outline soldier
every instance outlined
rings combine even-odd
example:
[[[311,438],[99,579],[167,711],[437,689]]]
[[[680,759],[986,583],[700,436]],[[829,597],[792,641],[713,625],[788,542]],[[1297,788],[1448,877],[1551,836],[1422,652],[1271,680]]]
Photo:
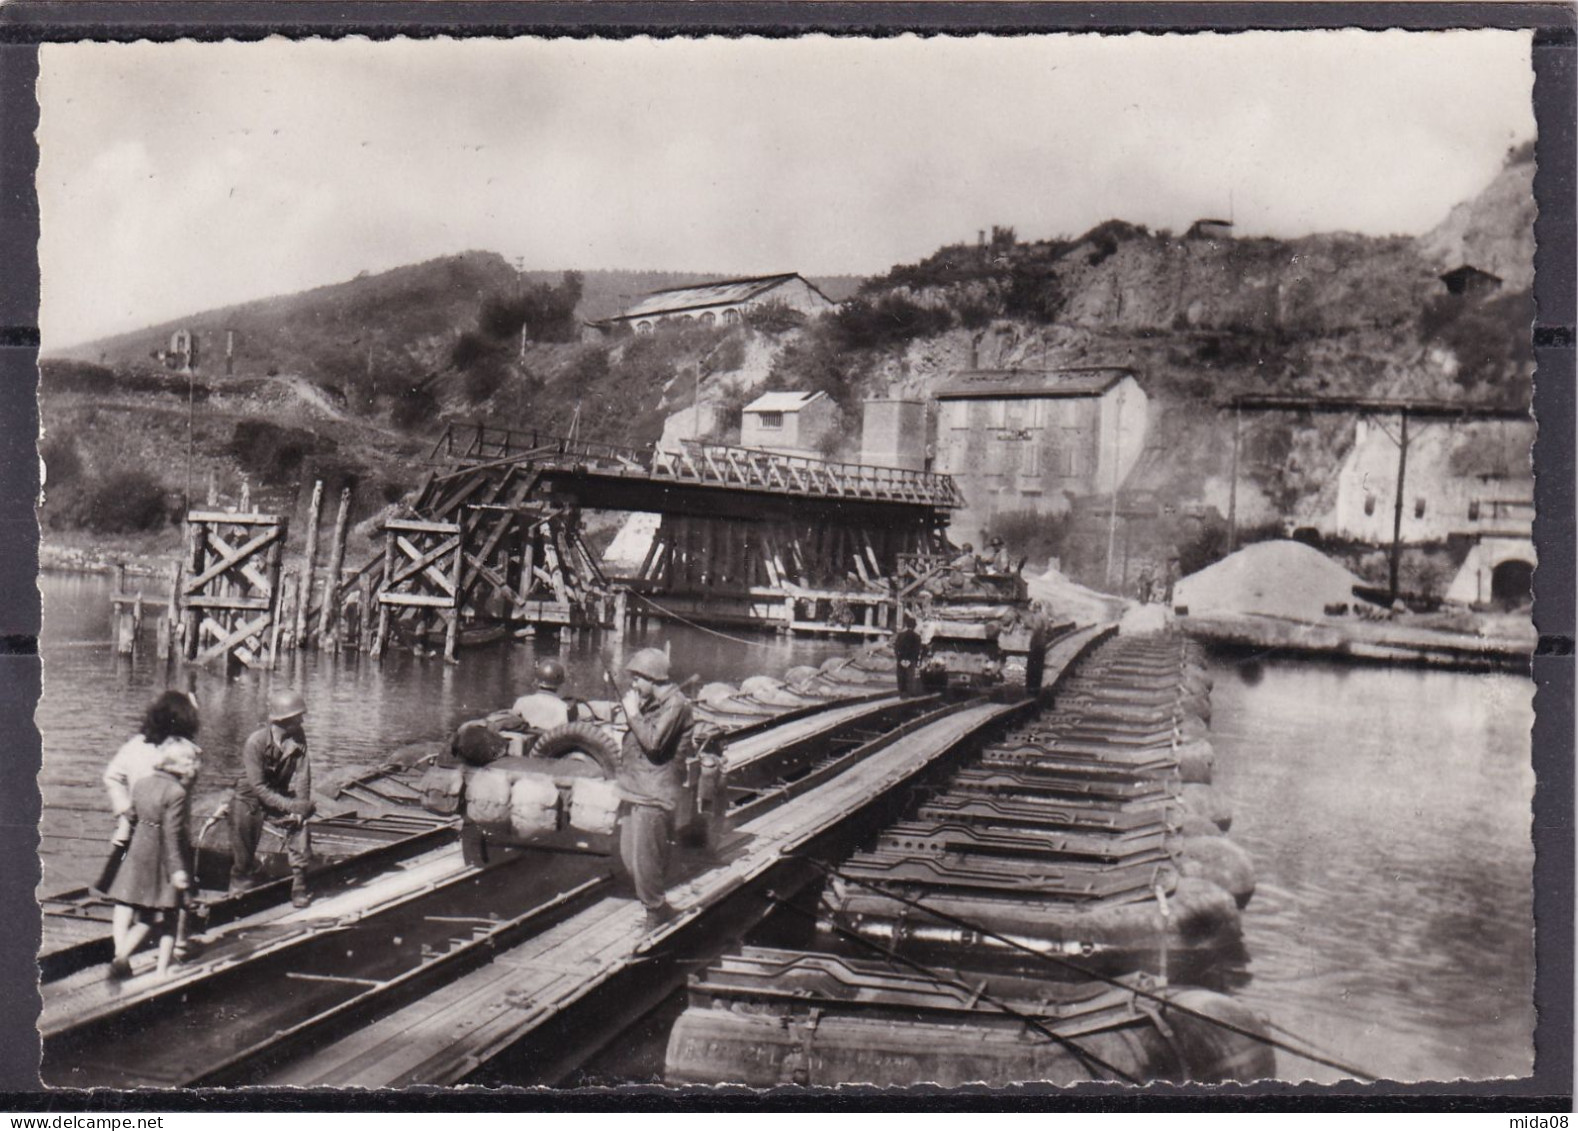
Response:
[[[565,669],[559,661],[551,658],[543,658],[536,663],[534,671],[536,687],[534,691],[517,699],[511,709],[529,726],[544,733],[570,722],[570,707],[558,691],[565,679]]]
[[[674,913],[666,900],[666,870],[670,854],[673,814],[682,792],[685,760],[693,746],[693,718],[690,704],[681,690],[671,682],[669,656],[655,647],[639,650],[625,665],[633,684],[621,701],[628,728],[623,740],[618,780],[627,806],[620,826],[620,855],[646,913],[649,930],[671,919]]]
[[[983,564],[982,572],[997,575],[1007,575],[1011,569],[1011,561],[1009,553],[1001,537],[995,536],[989,540],[990,556]]]
[[[256,884],[256,852],[266,819],[275,820],[287,829],[285,847],[292,874],[291,900],[295,907],[306,907],[311,901],[306,882],[306,871],[311,858],[310,835],[305,821],[316,811],[311,796],[311,775],[304,729],[305,701],[296,690],[279,690],[268,696],[268,723],[248,736],[242,751],[242,772],[229,805],[232,849],[230,892],[245,891]]]
[[[921,637],[917,629],[915,617],[907,612],[903,615],[902,629],[893,636],[892,647],[896,663],[898,691],[903,698],[921,694],[920,673],[919,666],[923,650]]]

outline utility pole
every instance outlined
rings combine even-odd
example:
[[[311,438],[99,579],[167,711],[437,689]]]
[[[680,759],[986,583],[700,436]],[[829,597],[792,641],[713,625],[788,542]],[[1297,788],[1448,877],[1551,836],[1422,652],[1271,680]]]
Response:
[[[1115,545],[1116,509],[1118,498],[1121,433],[1124,392],[1120,386],[1115,400],[1116,410],[1114,425],[1114,443],[1112,453],[1113,465],[1106,568],[1106,580],[1109,585],[1112,579],[1112,569]]]
[[[188,368],[188,458],[186,472],[186,481],[184,495],[184,509],[189,512],[192,508],[191,501],[192,478],[194,461],[194,376]]]
[[[1241,439],[1242,409],[1235,399],[1234,410],[1234,424],[1228,522],[1229,527],[1227,552],[1231,555],[1236,549],[1236,509]]]
[[[1401,544],[1401,531],[1404,497],[1407,453],[1409,442],[1409,418],[1406,408],[1400,411],[1399,456],[1394,511],[1393,534],[1389,565],[1389,602],[1395,604],[1398,599]]]

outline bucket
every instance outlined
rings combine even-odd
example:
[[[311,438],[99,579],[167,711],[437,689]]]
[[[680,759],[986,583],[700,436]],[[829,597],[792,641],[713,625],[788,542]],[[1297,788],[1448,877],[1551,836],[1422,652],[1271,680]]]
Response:
[[[531,838],[557,831],[559,812],[559,791],[552,778],[545,775],[532,773],[522,775],[516,779],[510,791],[509,815],[511,830],[517,838]]]
[[[606,779],[577,778],[571,786],[569,821],[573,827],[589,833],[609,835],[616,831],[620,792],[617,783]]]

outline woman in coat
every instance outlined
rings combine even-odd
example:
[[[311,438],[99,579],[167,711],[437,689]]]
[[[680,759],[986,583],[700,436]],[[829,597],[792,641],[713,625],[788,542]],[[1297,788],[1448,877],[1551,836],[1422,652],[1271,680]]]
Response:
[[[172,690],[165,692],[149,706],[143,718],[139,733],[122,745],[108,764],[102,779],[109,795],[111,810],[118,823],[111,840],[112,854],[123,854],[132,837],[134,808],[132,794],[137,783],[150,774],[165,752],[173,746],[183,746],[200,759],[201,751],[194,743],[199,721],[196,705],[190,695]],[[120,953],[135,920],[135,912],[128,906],[117,905],[113,911],[112,932],[116,953]],[[113,859],[99,885],[107,893],[113,881],[116,866]]]
[[[190,790],[200,768],[197,748],[189,742],[163,744],[153,771],[137,782],[132,791],[133,829],[126,856],[107,894],[132,921],[123,938],[118,938],[110,975],[118,979],[131,975],[130,957],[153,931],[158,931],[158,973],[166,974],[174,950],[177,915],[184,893],[191,887],[192,851],[189,826]]]

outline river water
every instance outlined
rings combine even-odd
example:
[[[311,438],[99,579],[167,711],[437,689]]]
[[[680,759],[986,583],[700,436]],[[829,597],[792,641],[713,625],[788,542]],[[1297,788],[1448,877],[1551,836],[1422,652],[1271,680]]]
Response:
[[[1532,1069],[1532,684],[1524,677],[1220,658],[1215,661],[1214,724],[1218,786],[1237,813],[1231,834],[1255,859],[1260,885],[1244,916],[1247,965],[1231,977],[1232,992],[1308,1045],[1383,1079],[1440,1080],[1527,1075]],[[308,735],[319,780],[372,764],[403,742],[442,736],[460,721],[508,704],[526,685],[538,655],[554,655],[566,663],[571,691],[602,698],[601,666],[648,642],[633,633],[622,642],[501,644],[464,653],[458,667],[393,651],[379,664],[360,657],[289,656],[272,675],[195,673],[207,762],[195,812],[207,814],[234,776],[240,743],[259,720],[272,685],[298,686],[309,700]],[[180,673],[152,660],[116,657],[110,644],[109,580],[94,575],[43,575],[45,692],[36,717],[43,739],[43,892],[85,884],[97,870],[110,828],[99,778],[104,761],[135,728],[145,703]],[[745,644],[684,628],[664,629],[678,674],[737,682],[751,673],[775,674],[844,650],[839,642],[761,638]],[[1336,1082],[1341,1072],[1279,1053],[1279,1074],[1288,1079]]]

